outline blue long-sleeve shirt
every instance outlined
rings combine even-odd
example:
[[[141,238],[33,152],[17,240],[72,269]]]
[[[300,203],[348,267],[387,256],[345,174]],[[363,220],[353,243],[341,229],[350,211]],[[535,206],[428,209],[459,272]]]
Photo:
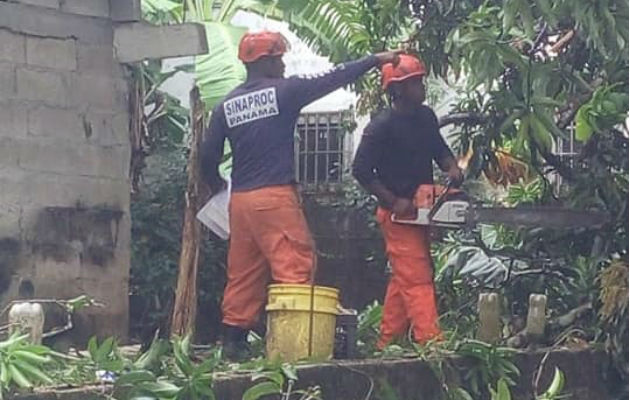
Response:
[[[375,56],[369,56],[356,61],[340,64],[328,72],[311,77],[265,78],[250,80],[242,84],[229,93],[223,101],[215,107],[212,113],[209,126],[205,133],[200,153],[202,174],[206,182],[212,187],[216,187],[219,181],[218,166],[222,160],[225,138],[229,140],[232,151],[233,161],[231,178],[233,191],[246,191],[268,186],[290,184],[295,182],[294,150],[294,129],[301,109],[310,103],[339,88],[352,82],[379,63]]]

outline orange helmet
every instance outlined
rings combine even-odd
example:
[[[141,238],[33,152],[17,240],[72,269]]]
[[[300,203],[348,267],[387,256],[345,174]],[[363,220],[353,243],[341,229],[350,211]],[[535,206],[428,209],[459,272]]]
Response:
[[[423,62],[414,56],[401,53],[399,63],[395,66],[391,63],[384,64],[382,67],[382,85],[384,90],[386,91],[391,82],[398,82],[414,76],[423,76],[427,73],[426,68]]]
[[[288,42],[282,34],[275,32],[264,31],[262,32],[245,34],[241,40],[239,46],[238,58],[245,63],[251,63],[264,56],[278,56],[284,54],[288,49]]]

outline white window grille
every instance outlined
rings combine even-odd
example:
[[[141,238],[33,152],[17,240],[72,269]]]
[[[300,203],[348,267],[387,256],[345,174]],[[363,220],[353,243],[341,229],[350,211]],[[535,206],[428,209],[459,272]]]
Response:
[[[567,164],[570,168],[574,168],[577,162],[577,158],[583,148],[583,144],[575,140],[575,126],[572,124],[569,128],[569,138],[556,137],[555,139],[553,153],[559,157],[562,162]],[[562,178],[556,173],[554,173],[550,180],[553,182],[557,193],[559,192],[562,185]]]
[[[572,125],[569,130],[569,138],[566,139],[561,137],[557,137],[555,141],[554,154],[560,157],[562,161],[567,163],[570,167],[574,167],[577,157],[582,149],[583,145],[575,140],[575,129]]]
[[[346,175],[350,165],[352,142],[352,135],[345,133],[344,122],[349,116],[349,112],[334,112],[330,113],[305,113],[300,116],[296,125],[295,155],[296,175],[296,180],[304,186],[332,185],[341,183]]]

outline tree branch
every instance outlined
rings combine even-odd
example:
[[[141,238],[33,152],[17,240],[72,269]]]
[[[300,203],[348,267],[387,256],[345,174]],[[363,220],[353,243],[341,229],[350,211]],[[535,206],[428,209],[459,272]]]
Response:
[[[455,124],[460,124],[464,123],[477,125],[485,122],[488,118],[487,116],[482,114],[470,112],[462,112],[460,113],[453,113],[439,118],[438,123],[440,128],[448,125]]]

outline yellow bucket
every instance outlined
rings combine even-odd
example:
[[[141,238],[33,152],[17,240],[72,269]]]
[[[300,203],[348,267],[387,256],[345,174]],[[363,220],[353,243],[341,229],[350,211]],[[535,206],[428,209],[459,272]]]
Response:
[[[331,359],[333,354],[336,321],[339,293],[337,289],[319,286],[314,287],[314,301],[311,302],[312,285],[298,284],[274,284],[269,286],[268,304],[266,308],[268,313],[267,321],[266,353],[268,359],[277,359],[287,362],[291,362],[307,358],[317,360]],[[313,311],[311,316],[311,305]]]

